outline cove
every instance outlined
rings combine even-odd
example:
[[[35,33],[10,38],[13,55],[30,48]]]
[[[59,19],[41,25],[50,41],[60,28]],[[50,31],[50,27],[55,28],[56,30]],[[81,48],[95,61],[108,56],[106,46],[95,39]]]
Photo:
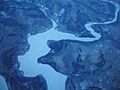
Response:
[[[42,56],[47,54],[50,50],[50,49],[47,44],[47,41],[50,40],[57,40],[55,41],[64,40],[75,40],[85,42],[90,42],[98,40],[101,38],[101,35],[96,32],[95,31],[92,27],[92,25],[101,24],[99,25],[106,24],[110,24],[116,22],[118,15],[118,11],[120,10],[120,6],[116,3],[111,1],[103,0],[101,0],[112,4],[116,7],[115,17],[111,21],[99,22],[88,22],[85,26],[86,29],[91,32],[91,34],[95,37],[93,38],[86,37],[88,38],[80,37],[78,37],[72,34],[61,32],[57,30],[56,29],[57,25],[51,18],[51,20],[53,23],[53,27],[49,30],[43,33],[40,33],[35,35],[31,35],[28,37],[28,41],[30,45],[30,49],[25,55],[21,56],[19,56],[19,61],[21,65],[20,68],[20,70],[24,71],[24,76],[26,76],[30,77],[35,76],[40,74],[43,75],[47,82],[48,88],[48,90],[64,90],[65,88],[65,81],[67,77],[67,76],[61,74],[57,72],[51,67],[49,65],[39,64],[37,63],[37,59]]]

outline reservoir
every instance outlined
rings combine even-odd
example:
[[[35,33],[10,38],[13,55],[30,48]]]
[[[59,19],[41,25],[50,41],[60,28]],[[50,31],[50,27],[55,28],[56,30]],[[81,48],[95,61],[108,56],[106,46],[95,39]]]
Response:
[[[92,27],[92,25],[94,25],[101,24],[99,25],[106,24],[110,24],[116,22],[118,14],[118,12],[120,8],[118,4],[116,3],[115,2],[102,0],[103,1],[111,3],[114,5],[115,5],[116,9],[115,16],[113,19],[114,20],[103,22],[90,22],[86,24],[85,23],[85,27],[89,32],[90,30],[91,34],[95,37],[93,38],[86,37],[88,38],[81,37],[80,39],[80,37],[76,37],[75,35],[58,31],[59,30],[56,30],[57,25],[51,18],[51,20],[53,23],[53,27],[49,30],[43,33],[40,33],[35,35],[31,35],[28,37],[28,41],[30,45],[30,49],[25,55],[21,56],[19,56],[19,61],[21,65],[20,68],[20,70],[24,71],[24,76],[31,77],[35,76],[40,74],[43,75],[47,82],[48,88],[48,90],[64,90],[65,88],[65,81],[67,77],[67,76],[61,74],[57,72],[51,67],[49,65],[39,64],[37,63],[37,59],[42,56],[47,54],[50,50],[50,49],[47,45],[47,41],[50,40],[64,40],[62,39],[67,40],[75,40],[85,42],[91,42],[97,40],[99,40],[101,37],[101,35],[96,32],[95,31]]]

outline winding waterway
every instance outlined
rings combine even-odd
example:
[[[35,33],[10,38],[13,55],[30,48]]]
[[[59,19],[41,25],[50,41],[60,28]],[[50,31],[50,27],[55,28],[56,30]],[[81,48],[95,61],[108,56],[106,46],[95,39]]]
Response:
[[[113,4],[116,8],[115,14],[114,18],[110,21],[100,22],[88,22],[85,26],[86,29],[91,32],[91,33],[94,37],[95,38],[85,37],[76,37],[75,35],[58,31],[59,30],[56,30],[57,25],[51,18],[51,20],[53,23],[53,27],[49,30],[43,33],[40,33],[36,35],[33,35],[29,36],[28,41],[31,46],[29,51],[24,55],[23,56],[19,56],[19,62],[21,63],[20,70],[24,71],[24,75],[29,77],[39,75],[37,74],[42,74],[45,78],[47,82],[48,86],[48,90],[64,90],[65,88],[65,81],[67,77],[67,76],[61,74],[57,72],[51,67],[49,65],[39,64],[37,63],[37,59],[42,56],[47,54],[50,50],[50,49],[47,44],[47,41],[50,40],[69,40],[75,40],[85,42],[91,42],[97,40],[99,40],[101,37],[101,35],[95,31],[91,26],[100,24],[98,25],[110,24],[116,22],[120,8],[119,4],[116,3],[112,1],[103,0],[101,1],[107,2]]]

